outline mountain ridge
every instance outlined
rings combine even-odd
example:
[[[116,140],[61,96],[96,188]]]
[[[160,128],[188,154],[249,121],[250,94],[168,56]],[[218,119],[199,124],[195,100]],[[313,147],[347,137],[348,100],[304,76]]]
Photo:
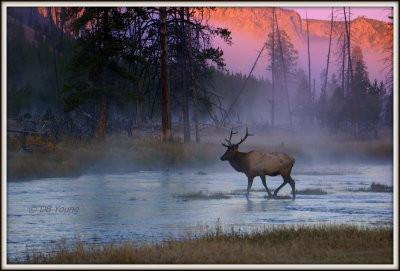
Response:
[[[210,19],[212,24],[225,27],[231,31],[233,44],[232,48],[222,43],[217,43],[224,51],[228,67],[237,72],[247,73],[254,61],[261,47],[265,43],[268,34],[272,32],[272,7],[217,7]],[[350,34],[352,48],[357,45],[361,47],[370,75],[370,79],[385,80],[383,59],[387,56],[387,48],[392,46],[388,32],[390,27],[389,23],[363,17],[358,17],[350,20],[351,30]],[[300,16],[296,11],[283,8],[275,8],[278,21],[279,29],[285,31],[289,36],[294,46],[298,50],[299,64],[304,70],[307,65],[307,21]],[[320,83],[320,74],[326,67],[326,61],[328,50],[331,20],[309,19],[311,61],[313,77]],[[334,30],[332,36],[331,61],[330,73],[338,72],[340,64],[339,56],[343,46],[343,39],[339,38],[346,34],[344,21],[334,21]],[[267,56],[260,60],[253,74],[264,77],[269,76],[265,69],[268,64]],[[341,13],[335,12],[334,16],[340,19]],[[239,66],[247,66],[243,69]]]
[[[272,26],[272,7],[218,7],[211,17],[211,21],[228,25],[233,29],[252,34],[257,37],[264,36],[271,32]],[[389,27],[389,23],[363,17],[358,17],[350,21],[351,29],[351,34],[355,43],[365,48],[369,48],[380,49],[387,41],[383,32]],[[306,19],[303,19],[296,11],[282,8],[275,8],[280,30],[283,30],[291,37],[294,44],[306,41]],[[310,37],[323,38],[329,38],[330,30],[330,20],[308,19]],[[344,21],[334,21],[334,27],[338,30],[344,30]],[[333,35],[334,40],[340,37],[337,30]]]

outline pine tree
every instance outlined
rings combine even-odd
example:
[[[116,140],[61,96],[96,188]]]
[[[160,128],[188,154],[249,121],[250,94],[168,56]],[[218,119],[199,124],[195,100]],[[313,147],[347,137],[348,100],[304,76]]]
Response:
[[[304,124],[308,123],[311,117],[311,96],[309,90],[309,86],[306,74],[305,74],[304,70],[300,69],[297,73],[296,75],[297,85],[296,94],[295,98],[296,102],[294,105],[293,111],[298,118],[300,118],[302,124]]]
[[[353,82],[353,98],[357,101],[353,107],[354,113],[358,115],[359,120],[365,129],[375,131],[375,136],[377,136],[377,126],[381,120],[382,108],[382,98],[386,92],[382,83],[380,87],[376,79],[372,85],[369,79],[366,65],[363,56],[361,48],[357,46],[353,48],[352,57],[352,64],[354,69]]]
[[[393,89],[390,89],[387,94],[384,98],[383,105],[384,109],[383,110],[383,123],[388,127],[393,127]]]
[[[124,39],[119,35],[125,28],[121,9],[109,7],[87,7],[85,8],[68,8],[67,11],[70,17],[78,17],[71,23],[71,30],[78,36],[74,55],[70,66],[71,72],[70,83],[64,85],[63,92],[64,107],[66,112],[72,111],[88,102],[94,103],[98,109],[95,115],[98,116],[98,131],[97,135],[100,140],[104,140],[107,123],[107,109],[110,104],[110,100],[115,97],[117,93],[121,91],[121,85],[122,81],[136,82],[137,77],[127,72],[125,67],[121,63],[121,58],[124,45]]]
[[[331,88],[334,88],[332,94],[328,100],[326,111],[326,115],[327,125],[332,128],[335,133],[337,132],[348,117],[347,105],[344,94],[344,91],[338,84],[335,77],[332,76],[331,84]]]

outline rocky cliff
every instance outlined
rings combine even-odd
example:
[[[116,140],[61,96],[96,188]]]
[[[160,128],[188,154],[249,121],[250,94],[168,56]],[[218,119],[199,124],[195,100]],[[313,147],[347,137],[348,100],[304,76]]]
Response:
[[[218,44],[224,49],[228,66],[233,68],[234,71],[241,71],[246,73],[249,68],[242,70],[236,68],[237,63],[245,63],[248,65],[255,60],[256,55],[256,51],[260,49],[267,36],[272,30],[272,7],[218,7],[212,15],[211,20],[214,24],[223,26],[231,30],[234,44],[231,48],[223,44]],[[377,78],[381,80],[385,76],[382,72],[384,65],[381,60],[384,58],[384,48],[390,47],[391,43],[388,33],[389,25],[388,23],[362,17],[351,19],[351,41],[353,46],[357,45],[361,47],[370,73],[370,79]],[[295,11],[283,8],[276,8],[278,23],[280,30],[284,30],[290,37],[295,47],[299,52],[299,64],[304,68],[306,67],[307,43],[307,37],[306,20]],[[328,50],[330,29],[331,24],[330,20],[321,20],[309,19],[309,26],[311,55],[314,77],[319,81],[319,75],[326,64],[326,58]],[[335,10],[335,17],[332,46],[332,53],[334,54],[340,50],[340,36],[345,33],[344,21],[341,18],[340,10]],[[255,71],[256,75],[264,76],[265,72],[265,67]],[[265,58],[260,64],[265,66]],[[333,56],[332,64],[335,64],[335,57]],[[240,52],[241,56],[237,56],[237,52]],[[336,71],[336,67],[330,70]],[[236,55],[233,51],[237,50]],[[236,45],[237,49],[233,49]]]
[[[244,32],[260,39],[265,38],[267,34],[271,32],[272,26],[272,8],[266,7],[219,7],[212,15],[211,21],[228,26],[234,31]],[[350,20],[352,41],[363,48],[372,48],[376,50],[381,50],[387,43],[387,35],[388,23],[362,17]],[[292,39],[295,46],[306,41],[306,20],[300,17],[298,13],[292,10],[281,8],[276,8],[276,12],[280,29],[285,31]],[[328,20],[319,20],[309,19],[309,32],[311,38],[320,38],[329,39],[330,27],[331,22]],[[338,38],[344,29],[344,21],[335,21],[334,26],[334,34],[333,38]]]

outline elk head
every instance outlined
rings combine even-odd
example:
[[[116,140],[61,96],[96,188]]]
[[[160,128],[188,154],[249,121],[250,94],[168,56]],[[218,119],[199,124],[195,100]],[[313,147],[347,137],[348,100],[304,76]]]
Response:
[[[246,125],[246,133],[244,138],[241,138],[240,142],[239,142],[235,144],[231,143],[232,136],[233,134],[237,134],[237,132],[233,132],[233,127],[231,130],[229,140],[225,138],[224,138],[227,143],[227,144],[222,143],[223,146],[228,148],[227,149],[226,152],[222,155],[220,159],[223,161],[229,160],[227,161],[229,161],[233,159],[238,150],[239,145],[245,141],[248,136],[252,136],[254,134],[249,134],[248,132],[248,128]]]

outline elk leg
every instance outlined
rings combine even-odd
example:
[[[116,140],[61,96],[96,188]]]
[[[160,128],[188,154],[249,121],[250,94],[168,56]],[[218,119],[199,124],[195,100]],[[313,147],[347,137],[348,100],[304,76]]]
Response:
[[[295,189],[295,183],[293,179],[289,176],[289,183],[292,189],[293,199],[294,201],[296,192]]]
[[[285,179],[284,181],[279,187],[275,189],[274,194],[275,197],[279,191],[283,186],[287,184],[287,182]]]
[[[275,189],[274,194],[274,196],[276,196],[280,189],[289,182],[289,178],[285,177],[281,174],[282,177],[284,181],[279,187]]]
[[[249,195],[250,190],[253,183],[253,178],[248,177],[248,182],[247,193],[246,197],[250,196]]]
[[[264,186],[265,187],[269,197],[273,196],[272,195],[266,184],[266,177],[264,175],[260,175],[260,177]]]

